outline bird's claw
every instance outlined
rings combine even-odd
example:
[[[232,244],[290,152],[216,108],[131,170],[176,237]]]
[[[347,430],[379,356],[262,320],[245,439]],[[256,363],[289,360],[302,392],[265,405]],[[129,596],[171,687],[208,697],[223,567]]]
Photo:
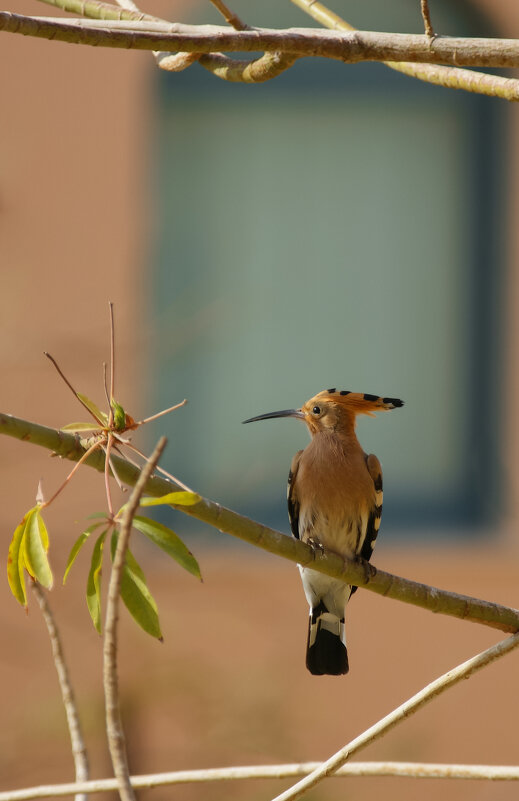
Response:
[[[357,556],[355,560],[360,567],[362,567],[364,574],[364,578],[365,584],[368,584],[371,579],[375,576],[377,572],[376,568],[372,565],[367,560],[360,556]]]
[[[313,550],[314,556],[318,555],[323,556],[325,552],[325,548],[318,538],[309,537],[306,541],[306,544]]]

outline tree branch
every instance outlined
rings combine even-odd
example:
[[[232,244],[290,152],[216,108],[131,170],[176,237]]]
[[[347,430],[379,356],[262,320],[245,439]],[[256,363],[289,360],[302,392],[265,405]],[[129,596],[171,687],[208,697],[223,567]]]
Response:
[[[329,778],[377,776],[392,776],[404,778],[419,778],[464,779],[499,781],[519,781],[519,768],[514,766],[397,762],[350,762],[339,769]],[[306,762],[276,765],[247,766],[177,771],[135,776],[131,777],[132,786],[136,789],[152,788],[178,784],[201,783],[256,779],[276,779],[293,778],[306,775],[323,764],[319,762]],[[22,789],[0,792],[0,801],[30,801],[37,798],[59,797],[79,793],[92,794],[117,790],[117,779],[99,779],[86,782],[66,783],[51,785],[43,785]]]
[[[183,52],[155,51],[154,56],[159,68],[167,71],[176,72],[182,71],[198,60],[204,68],[225,81],[253,83],[263,82],[276,77],[291,66],[297,60],[297,56],[277,53],[266,53],[259,58],[246,60],[237,60],[220,53],[202,54],[194,52],[189,53]],[[130,9],[127,1],[123,14],[121,8],[95,0],[42,0],[48,4],[94,19],[128,20],[157,22],[169,25],[164,19],[144,14],[133,3],[133,10]],[[218,9],[233,26],[237,30],[244,30],[249,28],[219,0],[212,0]]]
[[[314,771],[291,788],[275,797],[272,801],[294,801],[325,778],[332,775],[339,768],[355,753],[379,738],[408,717],[416,712],[436,697],[497,659],[519,646],[519,632],[495,645],[444,674],[398,707],[389,714],[346,745]]]
[[[519,630],[519,610],[432,587],[379,570],[368,578],[362,565],[354,561],[347,561],[330,552],[316,552],[302,542],[263,525],[205,498],[201,498],[200,502],[192,506],[175,507],[180,511],[210,525],[224,533],[234,536],[271,553],[294,562],[385,596],[421,607],[430,611],[486,625],[510,634]],[[67,459],[78,461],[84,454],[85,450],[78,437],[17,418],[0,412],[0,433],[46,448]],[[140,472],[138,468],[124,459],[113,456],[113,462],[120,479],[130,486],[136,485]],[[155,476],[148,480],[145,490],[147,494],[158,497],[182,488],[163,478]],[[83,463],[104,472],[104,454],[98,452],[91,454]]]
[[[455,67],[449,67],[430,64],[419,64],[408,62],[398,62],[384,61],[387,67],[413,78],[449,89],[459,89],[488,96],[493,96],[510,101],[519,100],[519,80],[498,76]],[[290,0],[298,7],[327,28],[340,31],[356,31],[353,26],[316,0]],[[424,8],[422,0],[422,13]]]
[[[64,656],[61,640],[52,611],[49,605],[45,592],[37,581],[30,581],[31,586],[38,603],[49,634],[53,657],[57,673],[67,720],[75,768],[76,782],[86,782],[89,777],[89,767],[86,747],[83,736],[73,690]],[[75,801],[85,801],[87,795],[78,790]]]
[[[299,56],[332,58],[350,63],[365,61],[409,61],[434,64],[452,64],[456,66],[519,67],[519,41],[514,39],[438,37],[431,41],[426,35],[354,31],[350,32],[313,30],[308,28],[279,30],[256,28],[252,30],[234,31],[216,26],[190,26],[177,23],[116,21],[97,26],[95,21],[53,19],[20,15],[5,11],[0,13],[0,31],[8,32],[80,44],[106,47],[210,53],[216,51],[236,52],[275,51]]]
[[[117,667],[117,637],[118,609],[122,577],[133,519],[149,478],[153,472],[166,444],[166,438],[162,437],[142,470],[124,510],[110,577],[105,622],[103,656],[103,678],[105,695],[106,721],[109,748],[115,775],[118,781],[119,794],[122,801],[135,801],[135,794],[131,784],[126,752],[124,733],[120,713]]]

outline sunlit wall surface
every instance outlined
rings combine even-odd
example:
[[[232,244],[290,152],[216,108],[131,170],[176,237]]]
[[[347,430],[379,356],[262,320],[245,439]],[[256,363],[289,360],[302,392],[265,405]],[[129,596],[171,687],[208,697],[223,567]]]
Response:
[[[355,65],[305,60],[276,80],[260,86],[225,84],[196,66],[182,75],[161,77],[157,99],[155,210],[157,241],[151,275],[160,344],[154,351],[152,370],[157,387],[156,406],[166,406],[186,396],[190,404],[168,420],[169,468],[206,495],[268,522],[286,527],[284,485],[292,454],[308,442],[305,427],[293,420],[266,421],[245,427],[239,421],[260,413],[301,405],[307,398],[328,386],[404,398],[405,409],[358,422],[362,446],[380,457],[385,477],[384,524],[396,534],[410,527],[425,531],[439,526],[474,531],[495,513],[499,455],[496,446],[496,415],[487,411],[499,408],[499,200],[504,192],[499,156],[503,147],[496,101],[438,89],[398,75],[379,65]],[[344,3],[336,10],[362,29],[422,31],[418,3]],[[278,3],[235,3],[235,9],[253,25],[313,25],[293,7],[280,13]],[[433,22],[442,33],[480,33],[474,16],[435,2]]]

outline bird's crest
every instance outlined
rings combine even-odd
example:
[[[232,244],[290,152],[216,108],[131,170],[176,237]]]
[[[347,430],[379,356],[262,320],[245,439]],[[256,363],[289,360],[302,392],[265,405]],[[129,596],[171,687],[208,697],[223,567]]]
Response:
[[[315,402],[322,401],[334,403],[356,415],[363,414],[374,416],[374,412],[386,411],[401,407],[405,404],[402,400],[395,398],[377,396],[372,394],[351,392],[346,390],[338,390],[334,388],[322,391],[304,405],[309,406]]]

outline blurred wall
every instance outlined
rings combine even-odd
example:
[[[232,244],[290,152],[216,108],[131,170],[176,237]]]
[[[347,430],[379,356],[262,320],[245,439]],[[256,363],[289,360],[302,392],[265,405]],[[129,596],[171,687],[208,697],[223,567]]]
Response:
[[[116,303],[118,364],[116,394],[136,418],[157,410],[147,408],[147,356],[155,341],[149,302],[149,243],[153,235],[153,220],[149,218],[150,96],[155,74],[148,54],[77,47],[3,34],[0,55],[4,77],[0,134],[0,229],[2,277],[0,358],[2,410],[55,427],[81,415],[76,402],[41,352],[51,351],[77,389],[102,402],[102,362],[108,358],[108,299]],[[213,554],[210,548],[198,553],[206,579],[202,590],[189,576],[166,572],[141,552],[163,617],[166,643],[162,649],[123,620],[121,676],[133,768],[139,772],[196,766],[323,758],[441,672],[498,639],[493,631],[432,616],[358,592],[349,612],[352,674],[343,680],[313,680],[303,666],[306,610],[295,568],[243,548],[229,556]],[[518,357],[519,239],[516,221],[519,210],[518,109],[509,108],[509,155],[511,190],[508,206],[505,417],[502,424],[507,503],[500,524],[501,537],[487,547],[391,550],[379,543],[376,564],[403,575],[512,605],[516,602],[519,506],[515,456],[519,447],[519,427],[514,406],[519,390]],[[0,674],[4,697],[0,768],[2,789],[72,778],[66,733],[48,646],[35,604],[26,618],[2,581],[0,587],[3,640]],[[510,690],[518,661],[514,654],[405,725],[365,757],[507,763],[515,759],[517,700]],[[67,588],[58,585],[52,597],[63,632],[85,720],[95,777],[109,774],[101,726],[100,643],[88,620],[83,594],[87,565],[85,557]],[[12,530],[33,501],[39,477],[50,494],[68,469],[39,450],[3,438],[0,468],[2,494],[3,566]],[[67,551],[86,513],[103,508],[103,490],[98,478],[85,472],[47,516],[53,539],[52,558],[57,578],[61,575]],[[440,790],[447,798],[515,798],[514,785],[424,783],[390,779],[356,781],[350,792],[360,799],[382,791],[387,798],[434,798]],[[152,798],[267,797],[259,784],[249,788],[155,791]],[[519,34],[519,10],[514,2],[479,2],[506,37]],[[21,13],[48,13],[40,4],[16,0],[9,9]],[[344,798],[345,786],[339,783],[315,794],[314,798]],[[296,10],[293,25],[305,24]],[[149,9],[164,14],[165,3]]]

